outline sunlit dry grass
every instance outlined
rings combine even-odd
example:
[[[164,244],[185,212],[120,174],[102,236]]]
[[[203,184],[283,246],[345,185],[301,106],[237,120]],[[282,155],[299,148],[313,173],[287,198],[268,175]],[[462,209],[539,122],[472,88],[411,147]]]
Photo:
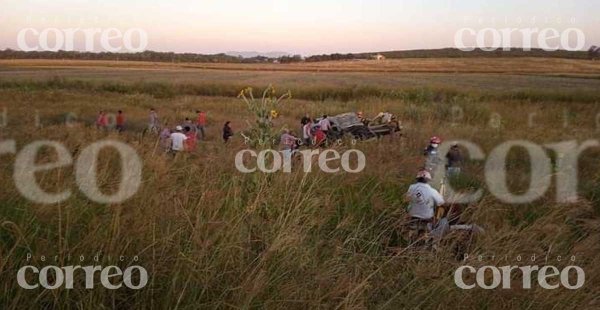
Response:
[[[547,255],[550,265],[564,266],[566,262],[551,261],[558,256],[577,255],[577,264],[586,270],[586,285],[580,290],[484,290],[461,291],[453,282],[453,271],[462,264],[456,257],[456,244],[464,244],[463,235],[450,234],[438,252],[408,246],[398,230],[406,215],[402,197],[422,160],[420,152],[433,133],[447,139],[468,139],[480,145],[487,155],[499,143],[512,139],[526,139],[542,145],[569,139],[583,140],[598,138],[595,116],[600,110],[598,103],[502,99],[484,100],[461,96],[439,98],[435,101],[416,98],[376,98],[319,101],[292,99],[283,103],[275,127],[290,127],[299,133],[299,118],[307,112],[314,116],[361,110],[368,116],[385,110],[398,114],[406,129],[403,137],[388,137],[355,145],[366,154],[367,168],[360,174],[328,174],[317,171],[305,174],[295,169],[291,174],[241,174],[233,165],[235,152],[245,147],[239,134],[227,146],[220,141],[220,128],[227,119],[238,134],[252,117],[240,100],[233,97],[181,95],[160,99],[147,93],[89,92],[72,89],[10,89],[0,90],[0,108],[7,107],[8,126],[0,131],[2,139],[16,139],[19,149],[29,142],[47,138],[64,143],[76,158],[81,149],[96,140],[108,138],[124,141],[136,149],[144,164],[143,183],[138,193],[123,204],[105,205],[94,204],[77,191],[70,166],[38,176],[42,186],[50,190],[71,189],[74,195],[59,205],[33,205],[18,194],[11,178],[15,156],[3,154],[0,169],[2,175],[0,208],[0,303],[6,308],[159,308],[293,308],[393,309],[406,308],[543,308],[599,307],[599,201],[600,169],[598,148],[585,152],[581,164],[581,202],[570,205],[558,205],[551,192],[529,205],[504,205],[487,192],[479,203],[470,206],[464,217],[485,227],[488,233],[470,241],[469,255],[496,254],[483,262],[469,261],[475,265],[516,265],[516,255],[537,255],[540,266]],[[38,255],[59,256],[59,265],[70,265],[65,256],[93,255],[99,252],[112,256],[138,257],[151,276],[148,286],[140,291],[95,289],[21,290],[15,280],[16,269],[27,264],[25,254],[34,254],[34,265],[43,266]],[[155,107],[161,117],[172,125],[193,114],[199,108],[208,111],[208,141],[200,142],[198,151],[171,159],[156,148],[156,137],[141,134],[150,107]],[[90,127],[99,108],[112,113],[121,108],[126,114],[129,129],[123,134],[100,132]],[[98,178],[104,187],[113,184],[117,173],[115,154],[107,153],[100,161]],[[472,162],[465,173],[483,185],[482,163]],[[77,113],[82,124],[68,128],[62,123],[67,112]],[[494,112],[502,116],[499,129],[489,124]],[[453,118],[452,107],[462,108],[463,120]],[[133,261],[117,262],[106,259],[101,264],[131,265]],[[528,114],[537,113],[534,126],[528,126]],[[43,128],[33,126],[36,110]],[[570,118],[563,128],[565,108]],[[342,150],[352,147],[348,144],[336,147]]]
[[[381,61],[373,60],[358,60],[314,62],[283,64],[274,64],[270,63],[260,64],[216,63],[178,63],[156,62],[81,60],[56,60],[30,59],[0,60],[0,65],[25,68],[29,67],[40,68],[101,68],[105,67],[129,69],[169,69],[173,70],[188,69],[202,69],[252,71],[301,71],[348,72],[421,72],[434,73],[438,72],[457,73],[518,73],[557,74],[598,74],[600,70],[600,63],[590,60],[583,60],[552,58],[514,57],[516,58],[420,58],[390,59]]]

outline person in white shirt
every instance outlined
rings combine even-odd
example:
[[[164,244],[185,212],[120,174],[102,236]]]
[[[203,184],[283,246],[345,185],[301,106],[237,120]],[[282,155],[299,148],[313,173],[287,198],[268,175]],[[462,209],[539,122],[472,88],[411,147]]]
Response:
[[[187,138],[186,135],[182,133],[183,128],[180,126],[176,126],[176,131],[170,135],[171,143],[171,151],[175,152],[179,152],[184,150],[184,141],[188,139]]]
[[[312,142],[312,135],[311,131],[313,122],[309,119],[306,124],[303,125],[303,144],[309,147],[311,146]]]
[[[288,130],[286,128],[280,138],[280,142],[282,146],[282,155],[283,153],[284,164],[291,164],[291,159],[293,154],[296,150],[296,142],[298,139]]]
[[[444,199],[439,192],[428,184],[431,179],[431,175],[427,170],[423,169],[417,172],[416,183],[411,185],[406,193],[405,198],[409,203],[408,208],[408,213],[411,218],[411,228],[412,228],[418,231],[431,231],[434,217],[435,207],[438,207],[444,204]]]
[[[323,131],[326,135],[329,130],[331,126],[331,124],[329,120],[327,115],[323,115],[322,119],[318,123],[322,131]]]

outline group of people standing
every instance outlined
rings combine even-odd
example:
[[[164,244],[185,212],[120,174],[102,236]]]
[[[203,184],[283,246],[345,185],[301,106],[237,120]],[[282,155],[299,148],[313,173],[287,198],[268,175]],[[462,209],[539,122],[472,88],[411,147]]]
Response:
[[[192,121],[189,117],[186,117],[183,123],[177,125],[173,128],[169,127],[166,121],[159,135],[161,145],[166,151],[172,154],[185,151],[191,152],[195,150],[199,140],[205,140],[206,136],[205,127],[206,129],[206,112],[197,109],[196,114],[196,120]],[[157,132],[160,127],[160,122],[157,114],[155,110],[151,108],[149,116],[149,123],[148,128],[150,132]]]
[[[320,147],[325,145],[327,138],[328,133],[331,128],[331,124],[329,120],[327,115],[323,115],[319,121],[316,121],[310,118],[308,114],[301,118],[302,134],[302,144],[308,146],[315,146]]]
[[[195,150],[198,141],[205,140],[206,136],[207,115],[205,111],[200,110],[196,110],[196,118],[194,122],[188,117],[186,117],[183,123],[178,125],[171,129],[166,122],[159,135],[162,146],[170,153],[175,154],[179,152],[186,151],[190,152]],[[149,126],[148,128],[150,132],[158,132],[160,129],[160,122],[157,114],[155,110],[151,108],[149,118]],[[226,144],[233,135],[233,131],[230,125],[230,121],[226,121],[223,127],[222,134],[223,140]]]
[[[97,116],[95,124],[97,129],[104,130],[108,130],[112,128],[116,129],[119,133],[125,130],[125,117],[122,111],[118,110],[113,122],[109,122],[109,115],[105,111],[101,110]]]
[[[301,118],[301,124],[302,138],[300,138],[292,131],[288,129],[284,129],[280,137],[280,144],[283,155],[286,159],[290,159],[295,151],[301,146],[312,147],[321,147],[325,146],[327,138],[327,132],[331,129],[331,124],[326,114],[317,122],[313,121],[308,114]]]
[[[169,127],[167,122],[161,123],[160,119],[157,112],[154,108],[150,108],[148,119],[147,131],[155,134],[159,134],[161,146],[170,152],[192,151],[196,148],[197,142],[206,138],[207,115],[205,111],[196,110],[195,122],[189,118],[185,118],[184,122],[172,128]],[[96,128],[102,130],[107,130],[114,129],[122,133],[126,129],[125,116],[122,110],[118,110],[116,115],[108,114],[102,109],[98,114],[95,123]],[[225,144],[234,135],[229,120],[223,125],[222,133],[222,137]]]

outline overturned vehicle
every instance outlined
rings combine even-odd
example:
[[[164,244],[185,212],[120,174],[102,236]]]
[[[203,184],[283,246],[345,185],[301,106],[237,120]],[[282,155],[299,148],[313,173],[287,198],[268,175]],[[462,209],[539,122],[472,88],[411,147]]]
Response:
[[[343,138],[345,134],[350,134],[353,139],[364,140],[391,134],[401,131],[401,127],[396,117],[389,113],[380,113],[377,117],[370,121],[359,117],[356,113],[352,112],[345,113],[328,117],[331,125],[331,129],[328,133],[328,138],[331,140],[337,140]]]

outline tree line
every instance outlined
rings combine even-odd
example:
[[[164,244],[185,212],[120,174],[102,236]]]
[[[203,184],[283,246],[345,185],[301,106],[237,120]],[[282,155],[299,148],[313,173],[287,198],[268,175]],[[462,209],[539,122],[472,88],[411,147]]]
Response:
[[[0,59],[53,59],[76,60],[100,60],[123,61],[138,61],[161,62],[173,62],[177,63],[181,62],[190,63],[253,63],[270,62],[274,60],[267,57],[259,56],[248,58],[239,57],[223,54],[207,54],[185,53],[163,52],[147,51],[134,53],[90,52],[68,51],[27,51],[29,52],[7,49],[0,51]]]
[[[388,59],[407,58],[436,58],[445,57],[449,58],[472,57],[545,57],[579,59],[600,59],[600,47],[593,46],[587,51],[546,51],[539,49],[534,49],[527,51],[520,49],[512,49],[508,51],[498,50],[489,52],[480,49],[468,52],[452,48],[428,50],[392,51],[377,53],[352,53],[342,54],[338,53],[330,54],[314,55],[306,57],[299,55],[284,56],[276,58],[263,56],[258,56],[247,58],[229,55],[222,53],[216,54],[179,53],[147,51],[135,53],[91,52],[67,51],[21,51],[9,49],[0,50],[0,59],[51,59],[74,60],[95,60],[163,62],[184,63],[286,63],[330,61],[364,59],[371,59],[379,53]]]

